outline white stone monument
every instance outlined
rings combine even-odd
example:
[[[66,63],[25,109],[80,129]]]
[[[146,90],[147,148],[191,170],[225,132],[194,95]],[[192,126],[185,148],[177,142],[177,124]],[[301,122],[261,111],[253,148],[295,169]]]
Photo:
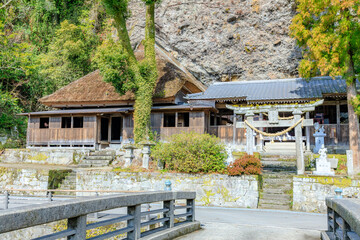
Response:
[[[327,150],[323,145],[321,149],[319,151],[320,156],[316,161],[316,171],[313,172],[314,175],[320,175],[333,176],[335,175],[334,170],[331,169],[331,163],[328,161],[327,156]]]
[[[313,153],[320,153],[319,151],[322,147],[324,144],[324,139],[326,135],[325,130],[323,126],[320,127],[320,124],[317,122],[314,124],[315,132],[313,135],[315,138],[315,146],[313,150]]]
[[[354,176],[353,160],[353,154],[352,150],[348,150],[346,151],[347,159],[347,172],[349,176]]]

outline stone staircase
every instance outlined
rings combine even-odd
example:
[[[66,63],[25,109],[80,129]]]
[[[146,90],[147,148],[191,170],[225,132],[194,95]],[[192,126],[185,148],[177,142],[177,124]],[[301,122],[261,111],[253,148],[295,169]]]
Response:
[[[95,167],[101,167],[108,166],[114,159],[115,155],[115,151],[111,150],[104,150],[100,151],[94,151],[89,153],[89,156],[86,156],[78,166],[82,168]]]
[[[282,155],[286,155],[290,156],[292,155],[296,155],[296,146],[295,142],[276,142],[272,143],[270,142],[266,142],[264,147],[263,148],[264,152],[268,154],[272,154],[272,155],[281,153]],[[303,142],[303,149],[305,149],[305,145]]]
[[[292,185],[293,177],[296,173],[296,161],[294,156],[272,156],[262,156],[263,172],[261,184],[261,188],[258,208],[267,209],[291,210],[292,200]]]
[[[58,189],[65,190],[76,190],[76,173],[74,170],[67,175],[61,184],[60,188]],[[62,192],[61,195],[76,195],[76,193],[74,192]]]
[[[261,161],[263,165],[263,172],[266,173],[281,172],[292,173],[296,173],[296,156],[290,155],[261,155]]]

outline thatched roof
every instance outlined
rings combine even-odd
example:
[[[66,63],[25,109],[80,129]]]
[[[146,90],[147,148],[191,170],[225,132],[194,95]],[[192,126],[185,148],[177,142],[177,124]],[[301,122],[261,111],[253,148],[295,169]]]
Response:
[[[129,91],[122,95],[116,92],[115,88],[109,83],[103,81],[99,70],[96,70],[58,90],[52,94],[44,97],[39,100],[41,103],[52,107],[75,106],[84,105],[82,106],[99,105],[114,105],[131,104],[134,100],[134,93]],[[195,93],[202,92],[206,90],[205,86],[195,79],[183,66],[164,50],[158,46],[156,46],[156,57],[159,76],[154,95],[154,102],[173,102],[177,93],[183,89],[188,93]],[[142,45],[140,45],[135,53],[137,58],[140,60],[144,57],[144,49]]]

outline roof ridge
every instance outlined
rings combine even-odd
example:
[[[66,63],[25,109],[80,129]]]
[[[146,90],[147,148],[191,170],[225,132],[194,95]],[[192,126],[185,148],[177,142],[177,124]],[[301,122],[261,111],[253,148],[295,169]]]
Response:
[[[216,82],[211,85],[225,85],[240,84],[259,83],[279,82],[288,82],[295,81],[299,80],[306,81],[306,78],[287,78],[283,79],[274,79],[250,80],[239,81],[227,82]],[[329,76],[319,76],[315,77],[309,78],[311,80],[320,79],[324,79],[329,80],[333,78]],[[340,77],[336,77],[335,79],[343,79]]]

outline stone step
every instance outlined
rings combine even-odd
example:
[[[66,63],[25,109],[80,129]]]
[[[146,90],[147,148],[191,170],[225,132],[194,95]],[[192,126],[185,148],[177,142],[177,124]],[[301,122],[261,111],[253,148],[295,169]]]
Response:
[[[263,193],[261,199],[270,200],[277,200],[289,202],[291,199],[290,195],[284,193],[278,194],[267,193]]]
[[[287,161],[294,162],[292,161],[296,162],[297,161],[291,158],[286,159],[277,157],[261,157],[261,161],[263,162],[270,161],[276,161],[287,162]]]
[[[296,174],[289,172],[268,172],[270,173],[266,173],[262,174],[262,178],[264,179],[271,178],[286,178],[293,179],[293,178]]]
[[[109,166],[110,160],[90,160],[84,159],[81,164],[94,164],[107,166],[108,164]]]
[[[267,204],[278,205],[282,206],[286,206],[290,205],[290,201],[289,200],[273,199],[260,199],[259,201],[259,205]]]
[[[283,194],[289,191],[292,188],[288,189],[272,188],[265,188],[267,189],[263,189],[263,194]]]
[[[88,163],[83,163],[79,165],[80,168],[84,168],[97,167],[103,167],[108,166],[108,164],[104,165],[104,164]]]
[[[290,210],[290,205],[282,205],[266,204],[265,203],[260,205],[259,204],[259,208],[264,209],[270,209],[285,210]]]
[[[272,184],[291,184],[292,182],[292,178],[263,178],[263,183]]]
[[[113,156],[115,155],[115,151],[111,150],[101,150],[103,151],[97,151],[91,152],[90,151],[89,156]]]
[[[296,167],[294,166],[283,166],[269,165],[265,165],[267,166],[263,166],[263,169],[265,174],[270,171],[271,172],[279,173],[284,172],[296,172]]]
[[[86,156],[85,159],[88,160],[113,160],[113,156]]]
[[[288,191],[290,191],[292,188],[293,187],[289,184],[263,184],[263,190],[268,189],[279,189],[283,191],[283,192]]]

